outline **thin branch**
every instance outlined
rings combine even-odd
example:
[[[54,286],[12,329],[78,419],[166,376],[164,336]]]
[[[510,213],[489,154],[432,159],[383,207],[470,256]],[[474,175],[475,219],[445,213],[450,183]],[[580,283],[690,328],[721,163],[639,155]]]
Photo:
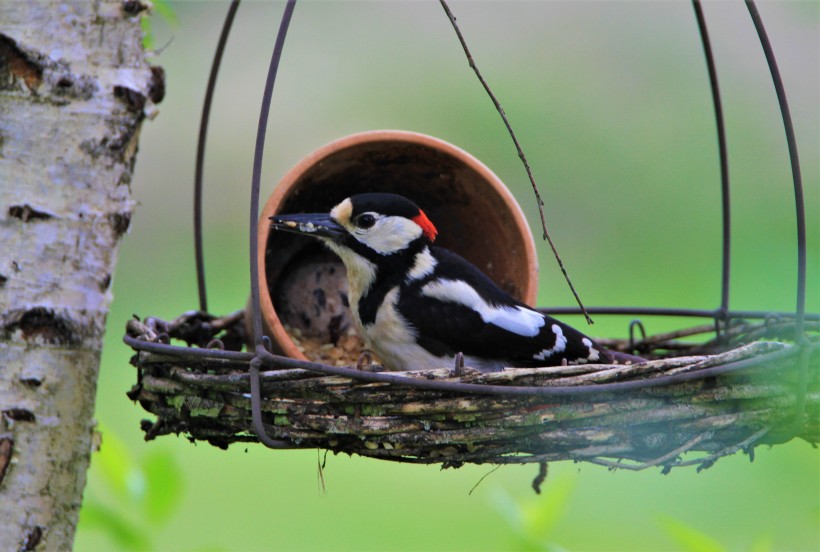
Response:
[[[489,476],[499,469],[500,469],[501,465],[497,465],[491,470],[482,476],[471,489],[468,493],[468,495],[472,495],[472,494],[479,485]]]
[[[324,451],[324,457],[325,463],[321,459],[321,453],[320,449],[317,449],[317,476],[320,494],[324,496],[327,492],[325,480],[324,475],[324,469],[326,461],[327,455],[327,450]]]
[[[756,443],[770,431],[771,427],[766,427],[756,432],[746,439],[734,445],[728,446],[706,457],[676,463],[676,467],[681,467],[695,465],[699,465],[698,471],[709,467],[715,463],[719,458],[731,455]]]
[[[511,137],[525,169],[536,198],[543,234],[543,239],[547,241],[563,275],[577,303],[581,309],[588,324],[594,324],[574,287],[555,245],[548,232],[543,208],[544,204],[529,164],[503,108],[479,70],[471,54],[464,38],[457,24],[456,19],[445,0],[439,0],[456,33],[467,58],[469,65],[473,70],[490,98],[503,121]]]
[[[694,437],[678,448],[653,460],[636,464],[627,464],[605,460],[600,458],[585,458],[584,460],[594,464],[600,465],[615,469],[625,469],[633,471],[640,471],[663,464],[690,450],[696,445],[704,440],[713,437],[714,431],[708,431]]]

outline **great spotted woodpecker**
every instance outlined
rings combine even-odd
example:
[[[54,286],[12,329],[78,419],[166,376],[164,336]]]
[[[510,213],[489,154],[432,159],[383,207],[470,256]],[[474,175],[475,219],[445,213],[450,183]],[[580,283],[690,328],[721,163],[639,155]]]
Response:
[[[463,353],[465,365],[484,371],[497,371],[507,367],[553,366],[565,363],[612,363],[614,356],[578,331],[517,301],[499,288],[475,266],[451,251],[433,246],[438,231],[422,210],[410,200],[396,194],[368,193],[349,197],[334,207],[329,214],[297,214],[271,216],[273,229],[293,232],[318,238],[341,258],[347,270],[350,305],[355,323],[367,346],[377,354],[388,369],[397,370],[453,367],[457,352]]]

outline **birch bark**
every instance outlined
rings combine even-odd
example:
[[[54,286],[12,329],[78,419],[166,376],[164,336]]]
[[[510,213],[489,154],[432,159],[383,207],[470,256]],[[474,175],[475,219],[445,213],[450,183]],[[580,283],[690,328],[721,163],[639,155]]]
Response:
[[[146,6],[139,2],[110,0],[74,1],[39,0],[0,2],[0,411],[0,548],[4,550],[66,550],[72,547],[92,445],[95,392],[105,320],[112,297],[110,289],[119,241],[128,228],[133,207],[130,186],[140,126],[162,94],[162,70],[148,66],[141,40],[140,18]]]

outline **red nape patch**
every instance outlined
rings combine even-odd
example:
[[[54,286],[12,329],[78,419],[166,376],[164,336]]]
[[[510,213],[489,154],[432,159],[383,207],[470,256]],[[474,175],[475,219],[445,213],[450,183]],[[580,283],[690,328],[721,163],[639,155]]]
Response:
[[[421,227],[425,236],[432,242],[434,241],[436,237],[438,232],[434,225],[427,217],[423,211],[419,210],[419,214],[411,219],[417,224],[417,225]]]

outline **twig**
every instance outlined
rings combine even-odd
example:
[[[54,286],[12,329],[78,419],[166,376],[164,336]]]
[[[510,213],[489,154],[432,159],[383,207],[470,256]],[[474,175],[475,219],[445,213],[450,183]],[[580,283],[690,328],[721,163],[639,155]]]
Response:
[[[695,465],[699,465],[697,472],[712,466],[719,458],[733,454],[752,445],[758,441],[770,431],[771,427],[766,427],[756,432],[746,439],[734,445],[728,446],[706,457],[676,463],[676,467],[681,467]]]
[[[714,432],[710,431],[698,435],[688,441],[680,447],[662,456],[650,461],[637,464],[626,464],[606,460],[599,458],[584,458],[584,460],[594,464],[605,466],[614,469],[625,469],[635,471],[640,471],[663,464],[690,450],[700,442],[713,436]],[[676,464],[677,467],[682,464]]]
[[[531,485],[536,494],[541,494],[541,485],[545,480],[547,476],[548,472],[548,464],[545,460],[539,463],[539,471],[537,475],[534,479]]]
[[[317,448],[317,474],[319,489],[321,495],[327,495],[326,486],[324,476],[324,468],[326,460],[327,454],[327,450],[325,450],[325,462],[320,461],[321,450]]]
[[[479,70],[469,50],[465,40],[457,24],[456,19],[445,0],[439,0],[456,33],[470,65],[490,98],[503,121],[513,141],[519,157],[522,161],[536,198],[544,238],[548,243],[567,283],[588,324],[594,323],[583,304],[570,279],[555,245],[548,232],[543,208],[544,204],[530,167],[525,155],[507,117],[503,108]]]
[[[472,494],[477,487],[489,476],[499,469],[502,465],[497,465],[491,470],[482,476],[471,489],[468,493],[468,496]]]

